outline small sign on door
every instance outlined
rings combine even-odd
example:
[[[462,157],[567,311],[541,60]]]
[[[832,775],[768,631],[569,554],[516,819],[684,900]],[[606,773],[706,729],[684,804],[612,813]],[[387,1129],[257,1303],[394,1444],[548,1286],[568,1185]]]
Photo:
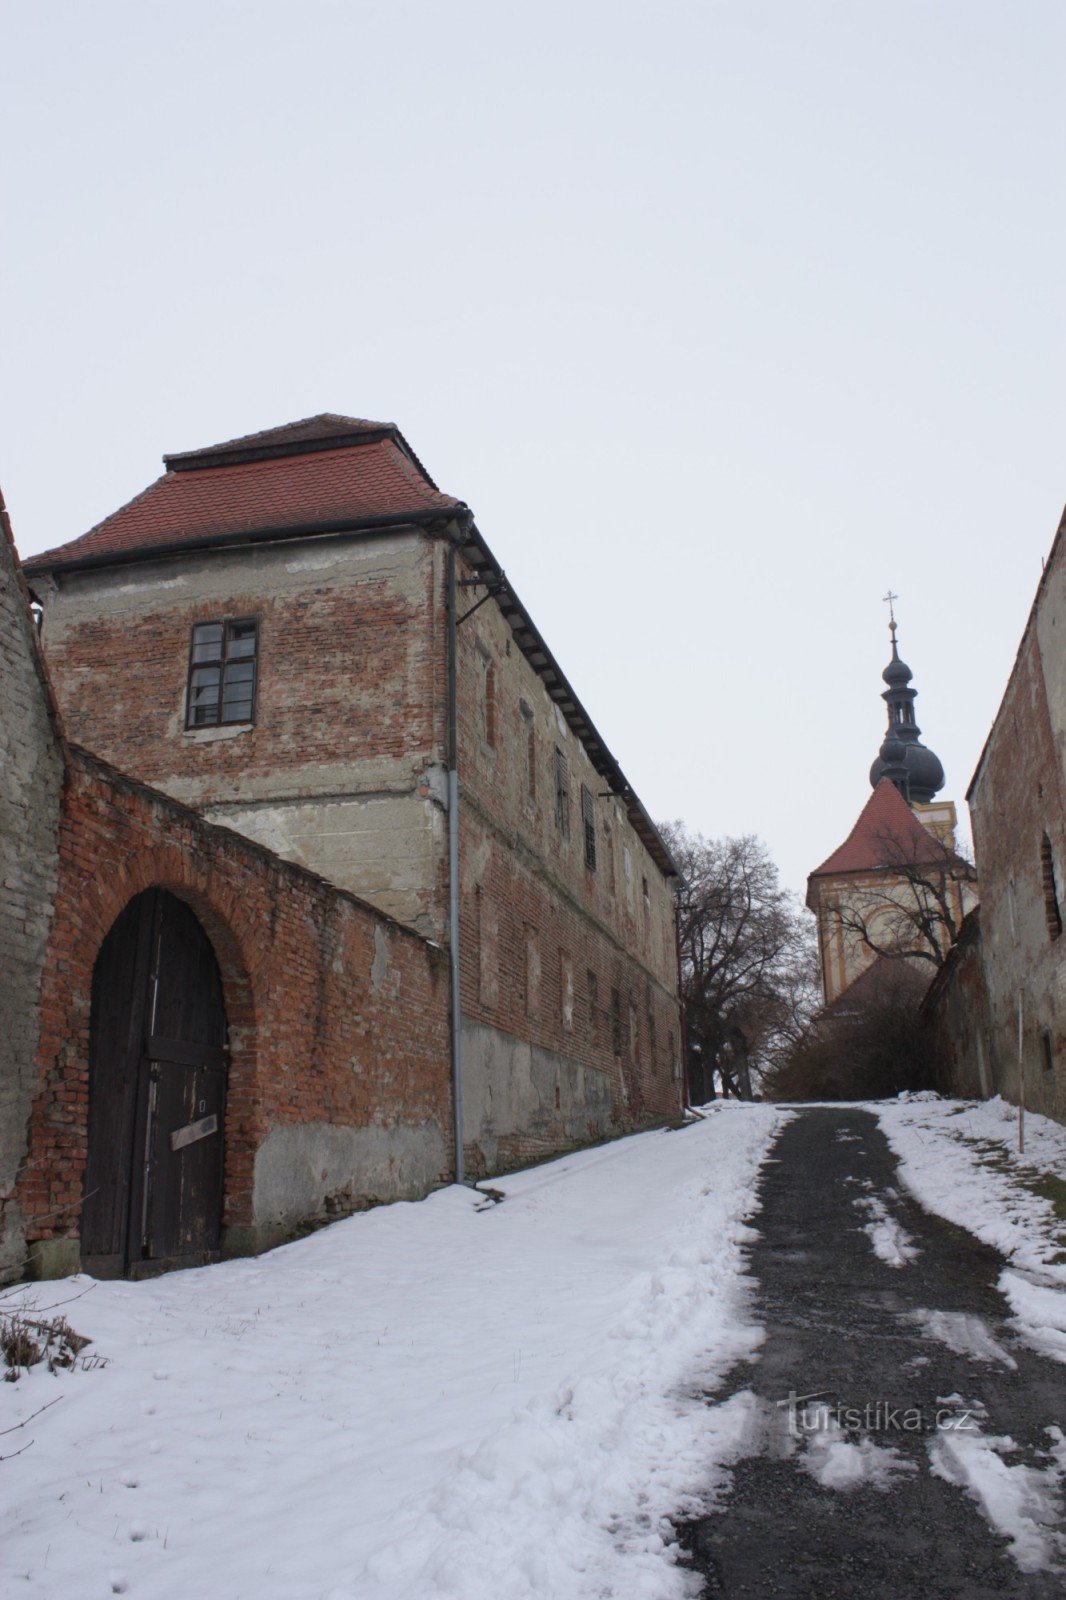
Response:
[[[210,1114],[173,1131],[170,1136],[171,1150],[176,1151],[218,1131],[218,1114]]]

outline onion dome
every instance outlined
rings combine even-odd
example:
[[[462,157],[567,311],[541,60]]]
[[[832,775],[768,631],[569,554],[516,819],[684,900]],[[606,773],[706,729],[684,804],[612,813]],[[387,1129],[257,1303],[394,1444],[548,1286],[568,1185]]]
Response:
[[[899,657],[896,638],[897,624],[893,614],[889,625],[892,639],[892,657],[882,675],[887,687],[882,697],[888,707],[888,727],[878,755],[870,769],[870,785],[875,788],[882,779],[888,778],[909,802],[928,803],[944,785],[945,777],[939,758],[921,742],[914,709],[917,692],[911,685],[913,675],[909,667]]]

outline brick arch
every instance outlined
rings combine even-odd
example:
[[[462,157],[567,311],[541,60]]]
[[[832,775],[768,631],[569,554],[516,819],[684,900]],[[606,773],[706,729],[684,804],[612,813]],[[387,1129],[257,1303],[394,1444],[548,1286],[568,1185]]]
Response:
[[[221,973],[230,1049],[225,1126],[223,1228],[251,1222],[254,1153],[258,1142],[258,1043],[255,953],[259,943],[252,913],[235,886],[213,870],[210,860],[156,835],[150,847],[122,852],[119,859],[108,859],[109,851],[61,867],[52,934],[42,982],[41,1025],[37,1057],[38,1086],[31,1114],[27,1153],[17,1188],[32,1252],[34,1241],[79,1238],[88,1127],[90,1025],[93,972],[101,946],[122,911],[140,892],[163,888],[188,904],[211,941]]]

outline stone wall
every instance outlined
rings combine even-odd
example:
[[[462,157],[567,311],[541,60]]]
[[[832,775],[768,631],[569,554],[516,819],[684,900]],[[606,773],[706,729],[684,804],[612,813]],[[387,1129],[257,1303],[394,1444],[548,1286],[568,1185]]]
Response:
[[[156,884],[187,900],[210,937],[221,967],[230,1041],[230,1071],[225,1130],[224,1246],[233,1253],[272,1244],[298,1226],[383,1200],[420,1196],[451,1173],[447,968],[444,954],[368,905],[73,747],[60,835],[55,919],[44,968],[30,1145],[17,1190],[35,1263],[44,1274],[76,1267],[87,1130],[90,1010],[93,964],[106,933],[131,897]]]
[[[1026,1103],[1033,1109],[1066,1121],[1066,938],[1060,930],[1066,919],[1066,526],[1064,522],[1049,558],[1004,696],[969,793],[981,894],[981,940],[990,1011],[990,1072],[997,1091],[1017,1101],[1024,1070]],[[1019,1066],[1017,1035],[1019,1005],[1023,1024],[1022,1062]]]
[[[56,882],[63,759],[60,739],[6,512],[0,497],[0,864],[0,993],[2,997],[0,1036],[0,1279],[20,1269],[25,1255],[25,1221],[16,1191],[16,1177],[24,1155],[38,1033],[38,1000]]]
[[[999,1091],[993,1072],[990,1017],[981,945],[981,911],[978,907],[967,915],[959,937],[926,993],[921,1009],[924,1021],[931,1034],[934,1054],[941,1076],[937,1086],[944,1094],[966,1098],[988,1098]]]

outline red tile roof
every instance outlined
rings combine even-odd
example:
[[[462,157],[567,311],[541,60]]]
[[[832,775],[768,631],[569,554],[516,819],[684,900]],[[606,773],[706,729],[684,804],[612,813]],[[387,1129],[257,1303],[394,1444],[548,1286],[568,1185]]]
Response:
[[[394,425],[326,415],[182,455],[166,457],[168,470],[142,493],[79,538],[31,559],[25,567],[32,571],[89,558],[127,557],[131,553],[257,534],[392,521],[455,510],[462,503],[438,490]]]
[[[945,849],[924,826],[890,780],[882,779],[872,793],[848,837],[809,877],[815,877],[872,870],[900,862],[900,852],[905,862],[944,862]]]

